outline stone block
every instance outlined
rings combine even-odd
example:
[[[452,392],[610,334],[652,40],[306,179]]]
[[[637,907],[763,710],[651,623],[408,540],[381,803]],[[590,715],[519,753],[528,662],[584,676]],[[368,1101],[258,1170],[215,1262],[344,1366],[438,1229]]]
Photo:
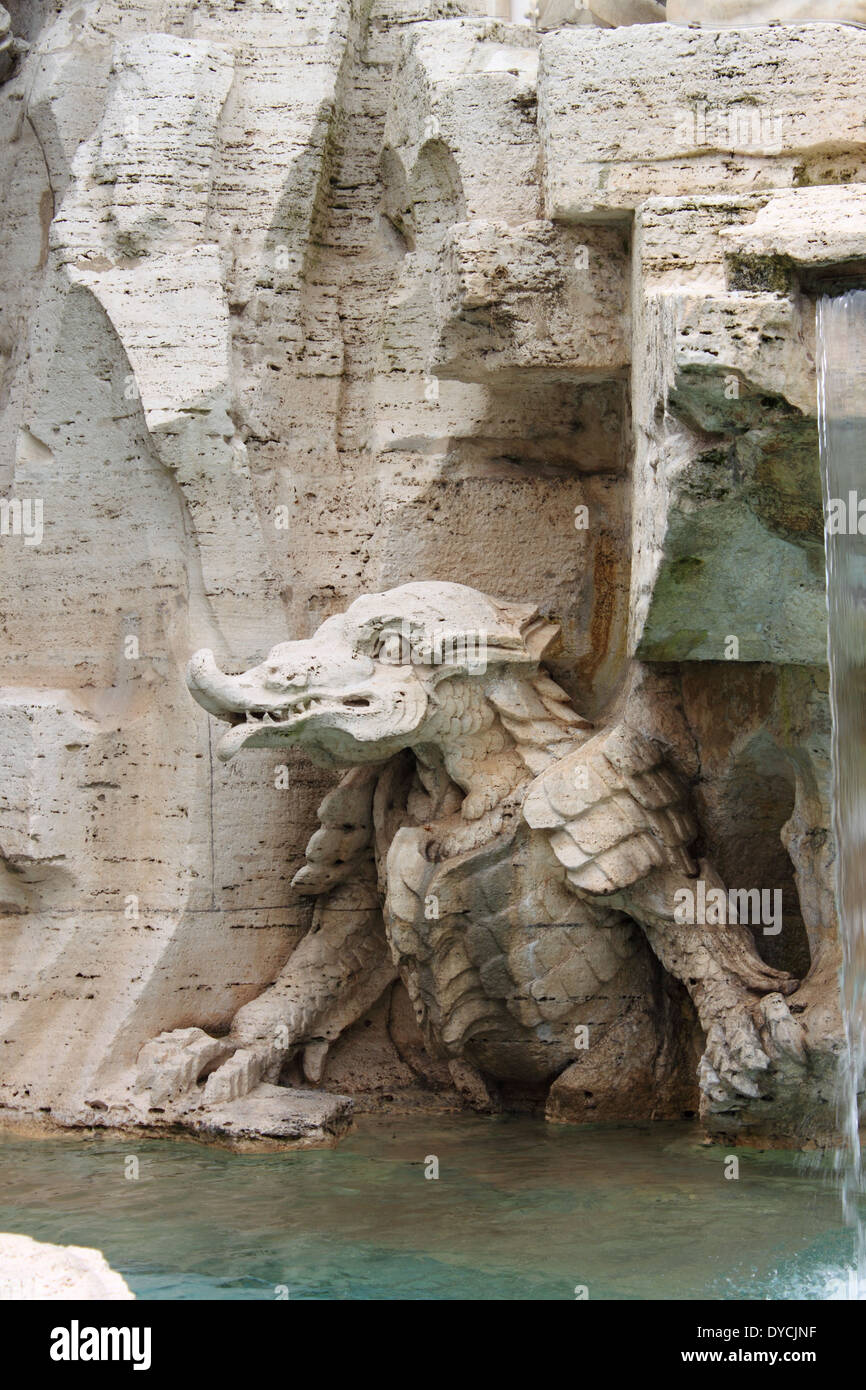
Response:
[[[866,80],[866,32],[836,24],[741,29],[719,33],[664,24],[636,26],[611,30],[563,29],[543,37],[540,48],[538,95],[546,215],[556,220],[575,221],[626,217],[646,199],[852,182],[866,178],[866,146],[862,94]]]

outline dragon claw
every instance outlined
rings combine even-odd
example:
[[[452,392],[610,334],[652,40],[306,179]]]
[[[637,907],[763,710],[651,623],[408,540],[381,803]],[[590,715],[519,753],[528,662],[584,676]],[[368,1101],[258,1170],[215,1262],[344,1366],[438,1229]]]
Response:
[[[263,1068],[263,1060],[254,1053],[246,1049],[239,1049],[208,1077],[205,1085],[203,1099],[205,1106],[224,1104],[248,1094],[261,1080]]]
[[[223,1040],[214,1038],[198,1027],[164,1032],[142,1047],[138,1057],[138,1067],[135,1089],[150,1092],[151,1107],[160,1108],[178,1101],[192,1091],[202,1075],[214,1062],[224,1058],[232,1051],[232,1045]]]
[[[757,1100],[766,1099],[764,1085],[780,1066],[804,1067],[807,1063],[805,1038],[801,1027],[791,1013],[783,994],[777,991],[763,996],[758,1001],[729,1010],[712,1024],[707,1033],[706,1049],[699,1072],[701,1090],[714,1110],[730,1108],[741,1097]]]

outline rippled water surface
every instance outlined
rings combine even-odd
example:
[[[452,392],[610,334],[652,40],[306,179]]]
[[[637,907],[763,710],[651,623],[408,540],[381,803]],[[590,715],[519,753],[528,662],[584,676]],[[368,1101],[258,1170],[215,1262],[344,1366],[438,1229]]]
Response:
[[[534,1120],[448,1117],[434,1119],[366,1117],[338,1150],[242,1156],[184,1141],[0,1137],[0,1229],[54,1242],[98,1246],[141,1298],[273,1299],[281,1285],[292,1299],[567,1299],[585,1285],[590,1299],[829,1298],[842,1295],[852,1258],[854,1234],[844,1228],[836,1189],[830,1178],[799,1154],[739,1152],[739,1179],[725,1178],[727,1150],[703,1147],[692,1126],[667,1124],[639,1129],[549,1127]],[[128,1157],[138,1157],[139,1180],[125,1178]],[[424,1177],[433,1156],[439,1160],[439,1180]]]

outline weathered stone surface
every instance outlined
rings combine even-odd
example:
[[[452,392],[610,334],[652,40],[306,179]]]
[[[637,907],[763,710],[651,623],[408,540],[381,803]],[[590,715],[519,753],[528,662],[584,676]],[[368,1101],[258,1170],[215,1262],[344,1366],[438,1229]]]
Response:
[[[568,220],[620,217],[651,197],[707,194],[862,180],[866,174],[866,149],[862,118],[862,92],[866,75],[866,33],[841,25],[790,26],[711,33],[666,24],[629,27],[607,32],[569,28],[542,37],[539,64],[539,125],[544,161],[545,212],[550,218]]]
[[[83,1247],[55,1245],[37,1241],[22,1235],[0,1234],[0,1300],[30,1301],[57,1300],[89,1300],[108,1301],[133,1300],[134,1296],[121,1275],[111,1269],[100,1251]]]
[[[409,32],[402,46],[391,87],[384,135],[386,150],[393,152],[392,165],[399,159],[414,220],[437,213],[436,182],[453,197],[464,218],[484,217],[523,221],[537,213],[537,140],[534,124],[537,41],[531,30],[469,19],[420,25]],[[503,161],[507,161],[508,178],[502,178]],[[433,183],[424,198],[424,182]]]
[[[465,381],[484,380],[492,374],[519,382],[523,373],[532,372],[536,377],[615,378],[625,374],[630,358],[629,286],[626,239],[621,231],[595,228],[558,228],[550,222],[535,221],[514,226],[483,220],[453,225],[442,244],[434,291],[440,326],[430,368],[436,375]]]

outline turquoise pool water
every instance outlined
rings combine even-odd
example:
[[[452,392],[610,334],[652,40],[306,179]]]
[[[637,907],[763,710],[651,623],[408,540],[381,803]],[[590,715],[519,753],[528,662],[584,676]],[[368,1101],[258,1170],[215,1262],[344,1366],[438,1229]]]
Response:
[[[832,1181],[798,1154],[738,1152],[739,1178],[725,1178],[728,1150],[702,1147],[693,1127],[673,1123],[638,1129],[549,1127],[529,1119],[448,1118],[365,1118],[337,1151],[240,1156],[184,1141],[55,1138],[37,1141],[0,1137],[0,1229],[54,1242],[97,1246],[143,1299],[447,1299],[572,1300],[585,1287],[590,1299],[823,1299],[843,1296],[853,1247]],[[438,1159],[439,1179],[425,1178],[431,1156]]]

